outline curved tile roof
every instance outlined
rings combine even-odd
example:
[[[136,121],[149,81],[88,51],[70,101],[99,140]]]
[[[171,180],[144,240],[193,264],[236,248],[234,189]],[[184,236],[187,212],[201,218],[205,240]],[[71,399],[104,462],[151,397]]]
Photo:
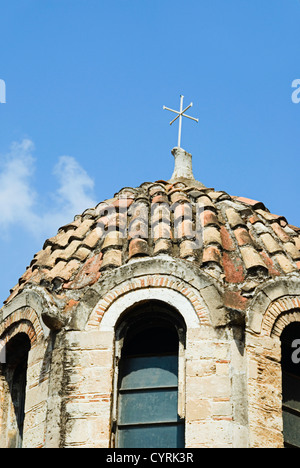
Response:
[[[262,202],[241,197],[231,196],[225,192],[203,187],[202,184],[178,181],[158,181],[154,183],[144,183],[138,188],[125,187],[111,199],[105,201],[75,217],[73,222],[60,228],[56,236],[46,240],[42,249],[34,257],[31,263],[17,285],[12,290],[8,302],[25,288],[34,285],[40,285],[53,292],[79,290],[95,283],[106,270],[117,268],[135,258],[144,256],[153,257],[163,253],[173,257],[192,262],[217,281],[223,284],[229,290],[229,303],[232,291],[237,290],[246,295],[254,288],[258,281],[262,281],[269,277],[274,277],[291,273],[300,273],[300,229],[290,225],[284,217],[271,214]]]

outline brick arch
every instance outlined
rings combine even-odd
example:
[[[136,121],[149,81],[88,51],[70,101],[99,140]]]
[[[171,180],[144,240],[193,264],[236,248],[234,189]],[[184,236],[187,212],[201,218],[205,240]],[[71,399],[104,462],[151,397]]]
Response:
[[[26,333],[29,338],[32,348],[39,339],[39,338],[43,336],[43,332],[38,316],[32,308],[26,307],[17,310],[10,314],[0,325],[0,339],[1,347],[7,343],[12,337],[19,333]]]
[[[155,275],[146,275],[126,281],[117,286],[106,294],[98,303],[92,312],[87,323],[86,329],[93,329],[98,328],[105,313],[113,303],[115,301],[122,296],[132,291],[145,289],[158,288],[164,288],[179,292],[189,300],[195,311],[201,324],[205,325],[209,325],[210,321],[208,316],[206,307],[204,307],[199,298],[195,293],[193,289],[184,282],[168,275],[161,275],[157,274]]]
[[[271,303],[267,309],[262,322],[261,333],[268,336],[273,337],[279,337],[285,327],[290,323],[296,321],[300,321],[300,296],[284,296]]]
[[[299,322],[300,324],[300,309],[298,310],[290,311],[286,313],[284,313],[279,317],[275,323],[271,333],[271,337],[276,336],[280,336],[284,328],[288,325],[293,322]]]

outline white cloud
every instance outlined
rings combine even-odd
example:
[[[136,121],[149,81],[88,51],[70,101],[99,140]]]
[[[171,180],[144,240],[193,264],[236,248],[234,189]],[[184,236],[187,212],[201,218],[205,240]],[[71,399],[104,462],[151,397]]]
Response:
[[[34,148],[33,143],[29,140],[23,140],[20,144],[16,143],[12,144],[10,153],[5,156],[0,168],[0,214],[1,212],[0,224],[5,233],[12,224],[26,225],[35,221],[34,207],[36,200],[36,193],[31,189],[30,182],[34,172],[34,159],[31,154]]]
[[[61,156],[54,169],[54,173],[57,177],[60,183],[60,187],[57,191],[57,195],[58,195],[65,211],[77,214],[94,205],[95,203],[88,194],[92,192],[94,185],[93,181],[86,172],[73,157],[67,156]]]
[[[10,152],[4,157],[0,158],[0,231],[2,236],[8,235],[10,229],[18,226],[24,228],[36,237],[53,235],[61,225],[72,221],[75,214],[79,214],[87,208],[95,206],[96,202],[92,196],[94,185],[93,180],[72,156],[61,156],[54,168],[53,174],[58,183],[58,188],[48,195],[48,199],[42,208],[39,199],[45,199],[45,194],[39,195],[34,186],[34,175],[36,167],[36,160],[33,156],[34,144],[30,139],[25,139],[20,143],[13,143]]]

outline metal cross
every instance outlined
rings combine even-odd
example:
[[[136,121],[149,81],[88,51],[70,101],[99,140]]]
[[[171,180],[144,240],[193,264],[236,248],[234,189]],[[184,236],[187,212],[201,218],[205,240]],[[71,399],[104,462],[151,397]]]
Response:
[[[175,113],[178,114],[170,123],[171,126],[173,122],[175,122],[179,117],[179,122],[178,141],[178,147],[180,147],[181,139],[182,118],[182,116],[186,117],[197,122],[200,120],[198,119],[185,114],[186,111],[191,107],[192,107],[193,103],[190,103],[185,109],[181,109],[183,108],[183,100],[184,96],[180,94],[180,111],[177,111],[169,108],[163,105],[163,109],[165,109]]]

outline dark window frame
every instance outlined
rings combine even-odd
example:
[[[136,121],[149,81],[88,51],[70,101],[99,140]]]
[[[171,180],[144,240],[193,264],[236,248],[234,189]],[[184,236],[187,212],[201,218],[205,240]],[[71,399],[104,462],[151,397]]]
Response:
[[[114,379],[114,395],[112,409],[112,429],[111,446],[117,446],[118,420],[118,412],[120,384],[120,364],[124,347],[128,339],[142,331],[155,326],[164,327],[175,330],[177,336],[178,370],[178,382],[177,386],[178,402],[178,413],[184,432],[185,420],[185,350],[186,328],[185,323],[182,316],[176,309],[161,301],[153,300],[141,302],[128,309],[121,315],[115,328],[115,356]]]
[[[8,440],[8,448],[22,448],[23,442],[23,434],[25,415],[26,390],[29,352],[31,348],[31,341],[26,333],[19,332],[11,338],[9,340],[6,345],[5,353],[6,357],[5,363],[1,363],[1,373],[6,381],[7,385],[7,398],[9,398],[10,404],[6,405],[8,412],[7,417],[9,417],[10,411],[13,411],[15,416],[15,421],[14,436]]]
[[[294,362],[292,358],[295,348],[293,348],[292,344],[295,339],[300,339],[300,322],[292,322],[283,329],[280,339],[281,339],[281,349],[282,353],[281,360],[282,382],[282,408],[283,428],[284,448],[300,448],[300,363]],[[297,437],[295,437],[293,430],[298,425]]]

